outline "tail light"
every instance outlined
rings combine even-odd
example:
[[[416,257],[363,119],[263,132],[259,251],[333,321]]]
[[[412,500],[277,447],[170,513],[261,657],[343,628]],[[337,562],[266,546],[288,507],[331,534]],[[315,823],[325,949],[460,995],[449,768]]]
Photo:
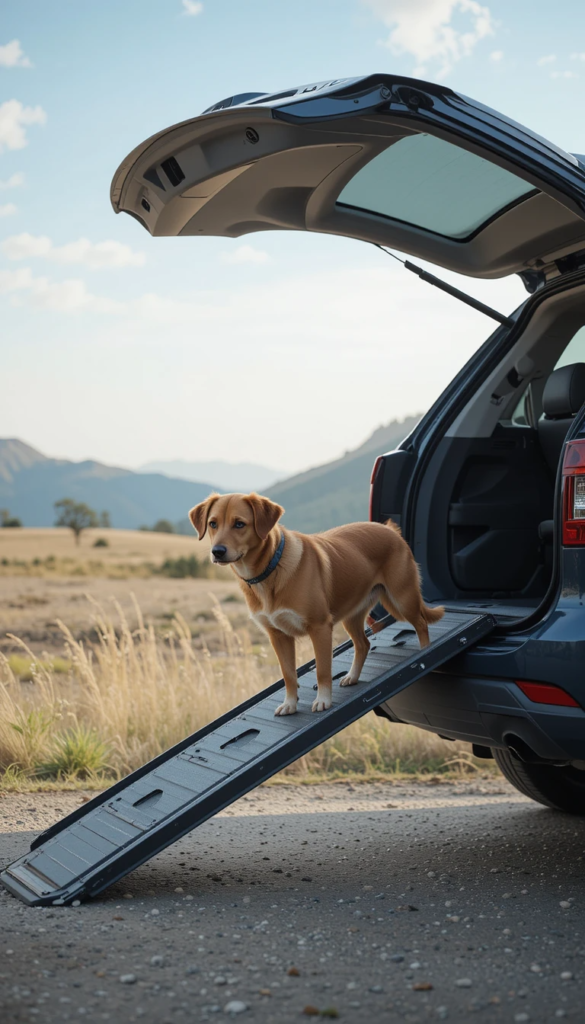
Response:
[[[369,511],[369,520],[374,522],[373,515],[373,504],[374,486],[381,465],[383,461],[383,455],[376,458],[372,471],[370,481]]]
[[[563,546],[585,546],[585,440],[574,440],[567,443],[563,463]]]
[[[552,684],[522,681],[516,680],[516,684],[528,699],[535,703],[571,707],[581,707],[573,697],[560,687]]]

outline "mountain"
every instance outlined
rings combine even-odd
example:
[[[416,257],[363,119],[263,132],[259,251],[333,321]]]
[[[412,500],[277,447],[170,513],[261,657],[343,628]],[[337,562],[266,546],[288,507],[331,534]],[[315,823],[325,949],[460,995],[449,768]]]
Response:
[[[348,452],[341,458],[301,473],[279,482],[268,490],[268,496],[285,507],[286,513],[283,522],[287,527],[305,532],[318,532],[344,523],[367,520],[368,516],[369,485],[372,468],[376,456],[394,448],[408,435],[419,421],[422,413],[400,421],[396,420],[378,428],[360,447]]]
[[[0,508],[6,508],[26,526],[51,526],[55,520],[54,502],[66,497],[86,503],[97,511],[108,510],[113,527],[135,529],[144,524],[152,525],[159,519],[165,518],[173,522],[185,519],[189,509],[213,490],[212,485],[203,482],[174,479],[159,473],[138,473],[92,461],[78,462],[49,458],[18,439],[0,439]]]
[[[192,462],[184,460],[175,460],[171,461],[152,461],[138,468],[139,473],[158,473],[191,481],[210,480],[217,489],[224,492],[237,491],[245,492],[254,491],[262,491],[283,477],[283,471],[270,468],[259,464],[246,462],[236,463],[221,460]]]

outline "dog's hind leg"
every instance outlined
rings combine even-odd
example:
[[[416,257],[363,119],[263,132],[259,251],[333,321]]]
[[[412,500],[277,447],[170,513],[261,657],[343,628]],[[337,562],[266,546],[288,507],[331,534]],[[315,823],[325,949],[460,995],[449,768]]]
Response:
[[[343,626],[353,642],[354,648],[354,652],[352,664],[348,674],[340,679],[340,686],[347,686],[356,684],[359,680],[361,672],[370,648],[370,644],[364,632],[364,623],[365,611],[361,610],[343,621]]]
[[[315,655],[318,689],[317,696],[312,705],[312,711],[317,712],[327,710],[331,707],[332,699],[332,623],[328,623],[318,626],[313,626],[308,631],[314,650]]]
[[[388,571],[384,573],[384,583],[385,591],[380,598],[381,602],[388,612],[394,616],[398,621],[406,621],[413,626],[417,634],[421,648],[428,646],[430,642],[425,607],[421,594],[418,568],[409,551],[408,558],[392,572]]]
[[[269,628],[267,631],[272,645],[279,661],[285,684],[285,700],[274,712],[275,716],[282,716],[296,713],[298,697],[298,680],[296,671],[295,642],[294,638],[276,629]]]

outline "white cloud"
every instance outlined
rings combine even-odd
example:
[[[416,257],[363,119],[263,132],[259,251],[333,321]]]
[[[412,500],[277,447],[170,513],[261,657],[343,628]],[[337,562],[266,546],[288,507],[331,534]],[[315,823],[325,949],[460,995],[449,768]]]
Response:
[[[564,71],[554,71],[549,74],[552,79],[576,79],[580,76],[575,72],[566,70]]]
[[[258,264],[263,264],[269,261],[270,258],[267,252],[255,248],[249,245],[242,245],[230,252],[225,252],[221,254],[222,261],[227,264],[243,264],[247,263]]]
[[[17,270],[0,270],[0,294],[10,294],[19,302],[19,293],[27,294],[34,305],[54,311],[67,313],[87,311],[91,312],[110,313],[117,312],[124,307],[110,299],[93,295],[88,291],[84,282],[78,279],[72,279],[54,283],[45,277],[34,277],[30,268],[21,268]]]
[[[4,190],[22,186],[24,183],[24,175],[20,172],[16,172],[7,179],[0,179],[0,190]]]
[[[183,14],[190,16],[196,16],[202,13],[204,6],[202,2],[198,2],[198,0],[182,0],[184,10]]]
[[[502,50],[495,50],[490,55],[490,59],[494,62],[501,62],[503,58],[504,54]]]
[[[414,73],[419,75],[424,74],[427,61],[439,62],[439,78],[448,73],[457,61],[470,55],[478,42],[488,36],[494,34],[494,21],[489,8],[474,0],[362,0],[391,31],[385,44],[396,55],[406,53],[411,55],[418,61]],[[455,15],[465,19],[466,25],[464,29],[455,28],[452,23]]]
[[[580,52],[582,53],[572,53],[571,56],[571,60],[576,60],[585,61],[585,52]]]
[[[5,148],[12,150],[23,149],[27,144],[26,127],[35,124],[44,124],[46,120],[46,113],[41,106],[31,107],[24,106],[20,101],[13,99],[0,104],[0,152]]]
[[[0,45],[0,67],[10,68],[15,67],[19,67],[30,68],[32,65],[28,57],[24,55],[19,40],[15,39],[4,45]]]
[[[0,206],[0,217],[4,217],[12,215],[17,212],[17,206],[13,203],[8,203]]]
[[[544,66],[555,62],[557,58],[555,54],[550,54],[542,57],[537,61],[537,66]]]
[[[135,251],[129,246],[113,240],[95,243],[83,238],[77,241],[56,247],[48,236],[36,236],[26,233],[6,238],[1,244],[2,251],[10,260],[20,260],[38,257],[45,258],[55,263],[84,265],[92,269],[107,269],[131,266],[143,266],[145,262],[145,253]]]

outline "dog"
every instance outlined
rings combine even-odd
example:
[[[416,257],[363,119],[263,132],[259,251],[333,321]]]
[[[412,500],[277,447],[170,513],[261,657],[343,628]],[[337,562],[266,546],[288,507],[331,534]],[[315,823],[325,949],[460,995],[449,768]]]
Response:
[[[312,708],[315,713],[330,709],[332,701],[332,626],[340,621],[354,644],[353,660],[349,673],[339,681],[342,687],[357,684],[370,646],[364,631],[365,618],[378,601],[395,619],[409,622],[416,631],[421,648],[429,644],[428,625],[441,619],[445,608],[427,608],[421,596],[419,570],[410,549],[392,520],[385,524],[360,522],[337,527],[319,534],[307,535],[278,526],[284,507],[256,493],[213,494],[190,510],[189,517],[201,541],[209,532],[212,563],[230,566],[239,583],[254,621],[267,633],[281,666],[285,687],[285,700],[275,711],[276,717],[297,712],[298,690],[294,639],[308,634],[314,648],[318,689]]]

